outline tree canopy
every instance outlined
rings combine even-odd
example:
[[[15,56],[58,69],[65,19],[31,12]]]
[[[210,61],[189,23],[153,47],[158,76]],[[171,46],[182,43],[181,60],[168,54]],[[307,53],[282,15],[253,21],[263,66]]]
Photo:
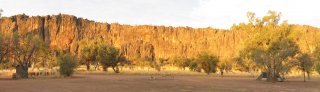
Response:
[[[278,74],[282,73],[287,72],[289,67],[285,64],[289,59],[293,57],[299,52],[299,48],[297,44],[290,38],[291,26],[288,25],[286,21],[285,21],[280,24],[279,23],[281,14],[273,11],[269,11],[267,16],[265,16],[262,18],[256,18],[254,13],[249,12],[248,17],[249,23],[245,24],[246,23],[242,23],[233,27],[234,29],[250,31],[249,36],[247,40],[244,44],[243,50],[240,51],[239,55],[240,61],[247,61],[254,62],[254,63],[257,67],[263,71],[267,71],[268,74],[270,78],[274,79]],[[250,68],[255,68],[255,66],[251,66]]]

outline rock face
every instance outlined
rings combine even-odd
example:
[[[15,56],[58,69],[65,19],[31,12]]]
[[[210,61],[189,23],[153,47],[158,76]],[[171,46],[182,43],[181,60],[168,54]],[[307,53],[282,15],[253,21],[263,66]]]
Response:
[[[30,17],[26,15],[18,15],[0,19],[0,30],[7,34],[11,34],[16,31],[22,34],[39,34],[46,43],[50,45],[51,48],[56,49],[63,49],[68,51],[77,55],[81,54],[81,49],[87,44],[80,44],[80,42],[86,43],[93,42],[100,40],[106,43],[114,46],[120,49],[124,53],[127,58],[132,59],[138,57],[150,60],[156,60],[160,58],[169,58],[174,56],[193,57],[200,53],[204,52],[213,53],[221,57],[233,57],[238,52],[240,44],[244,41],[247,35],[245,31],[235,31],[221,30],[209,28],[172,27],[142,25],[138,26],[122,25],[114,23],[110,24],[106,23],[101,23],[88,20],[69,15],[59,14],[61,15],[43,16],[34,16]]]

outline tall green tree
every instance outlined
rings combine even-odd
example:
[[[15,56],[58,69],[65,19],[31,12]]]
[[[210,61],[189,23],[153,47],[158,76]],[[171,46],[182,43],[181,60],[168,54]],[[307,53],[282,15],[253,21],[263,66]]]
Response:
[[[34,56],[33,54],[34,60],[32,60],[37,62],[31,62],[32,65],[30,66],[37,67],[47,68],[51,68],[55,66],[56,66],[56,62],[54,60],[55,56],[52,54],[54,53],[52,48],[50,48],[49,43],[47,43],[42,39],[38,37],[38,35],[34,35],[32,36],[36,36],[32,41],[38,41],[35,43],[39,46],[37,46],[37,50],[35,54]]]
[[[38,35],[26,34],[28,35],[22,35],[16,32],[15,32],[13,37],[13,48],[14,60],[14,64],[16,68],[16,77],[21,78],[28,78],[28,69],[32,63],[37,61],[37,57],[36,56],[39,52],[43,46],[44,41],[40,39]]]
[[[95,46],[87,46],[82,49],[81,58],[83,62],[84,62],[86,66],[88,71],[90,70],[90,64],[92,63],[96,63],[97,59],[98,52],[97,51],[97,47]]]
[[[298,64],[299,69],[303,71],[304,81],[305,83],[306,80],[305,75],[307,72],[308,78],[309,80],[310,78],[310,74],[313,69],[314,62],[313,61],[310,55],[306,53],[303,53],[299,55],[298,60],[298,62],[299,66]]]
[[[280,16],[281,14],[273,11],[269,11],[267,16],[265,16],[262,18],[256,18],[254,13],[248,13],[248,17],[249,23],[245,24],[246,23],[242,23],[233,27],[234,30],[243,30],[249,33],[249,37],[248,38],[244,44],[243,50],[240,51],[240,55],[240,59],[248,59],[249,61],[253,61],[260,69],[267,72],[269,76],[270,79],[274,81],[276,80],[276,76],[280,76],[280,73],[287,72],[288,67],[290,66],[285,65],[285,62],[292,57],[296,55],[298,51],[298,47],[296,43],[288,36],[290,33],[291,28],[287,23],[285,20],[282,24],[279,24]]]
[[[120,71],[119,72],[119,68],[118,66],[122,63],[126,61],[126,59],[119,51],[119,50],[114,47],[110,45],[105,45],[101,44],[103,45],[99,45],[98,50],[98,58],[97,58],[100,63],[103,67],[103,70],[106,71],[108,67],[112,67],[112,69],[113,69],[115,73],[119,73]]]

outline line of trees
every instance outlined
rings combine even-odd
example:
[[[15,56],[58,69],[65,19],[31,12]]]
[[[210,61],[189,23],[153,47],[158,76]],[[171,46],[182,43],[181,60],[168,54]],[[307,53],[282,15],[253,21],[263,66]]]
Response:
[[[127,62],[129,62],[128,61],[120,51],[115,47],[111,45],[105,44],[105,43],[101,41],[90,44],[89,44],[82,48],[81,51],[82,52],[80,58],[81,56],[81,62],[86,65],[88,71],[90,70],[90,66],[95,64],[95,69],[97,69],[101,64],[103,71],[107,71],[108,68],[111,67],[115,73],[119,73],[119,66],[125,65],[123,64]]]
[[[104,71],[107,71],[107,68],[111,67],[115,73],[119,73],[119,66],[123,66],[125,64],[131,64],[130,61],[125,58],[123,54],[119,50],[112,46],[103,44],[103,42],[100,42],[100,44],[97,44],[89,45],[83,48],[81,57],[83,64],[87,65],[87,70],[90,70],[90,65],[94,64],[95,65],[100,65],[102,66]],[[187,58],[175,57],[171,59],[172,63],[165,62],[163,61],[168,61],[160,58],[158,61],[150,61],[140,60],[138,65],[143,66],[149,66],[159,71],[161,70],[161,66],[171,64],[178,67],[184,70],[187,66],[190,70],[199,72],[203,71],[208,74],[217,72],[216,71],[219,60],[217,56],[206,53],[201,53],[195,58]],[[146,64],[141,64],[144,63]]]
[[[92,45],[88,45],[82,48],[82,52],[78,59],[73,55],[67,52],[67,50],[56,50],[49,47],[47,43],[36,34],[31,33],[23,35],[17,32],[13,32],[15,33],[12,35],[1,34],[0,41],[0,61],[1,67],[7,69],[13,66],[16,70],[16,78],[28,78],[28,72],[30,67],[36,67],[34,66],[43,67],[54,67],[58,66],[60,67],[59,71],[62,76],[70,76],[73,72],[73,70],[77,67],[77,63],[81,63],[86,65],[88,70],[90,70],[90,65],[94,64],[97,68],[100,64],[105,72],[106,71],[110,66],[116,74],[120,72],[119,67],[125,64],[129,64],[128,61],[120,51],[116,48],[110,45],[105,44],[102,42],[97,43]],[[173,64],[183,68],[188,67],[193,71],[197,71],[199,72],[203,71],[208,74],[216,72],[217,66],[219,60],[217,56],[205,53],[199,55],[194,59],[186,59],[177,61]],[[158,68],[160,67],[159,63],[152,63],[148,64],[154,68]],[[183,62],[186,60],[188,62]]]
[[[35,33],[22,34],[15,32],[11,35],[4,34],[3,32],[0,32],[0,69],[8,69],[14,67],[16,70],[15,78],[28,78],[28,72],[30,67],[34,67],[36,66],[41,67],[50,68],[58,66],[60,67],[59,71],[62,76],[70,76],[73,72],[73,70],[78,66],[79,60],[84,62],[88,67],[88,71],[90,68],[90,64],[93,63],[98,66],[98,64],[102,66],[105,72],[110,66],[116,73],[120,72],[118,66],[123,65],[122,63],[126,62],[126,58],[120,53],[118,49],[110,45],[102,44],[98,44],[94,46],[89,46],[82,49],[83,52],[78,60],[76,56],[77,55],[73,55],[66,50],[57,50],[49,47],[48,44]]]

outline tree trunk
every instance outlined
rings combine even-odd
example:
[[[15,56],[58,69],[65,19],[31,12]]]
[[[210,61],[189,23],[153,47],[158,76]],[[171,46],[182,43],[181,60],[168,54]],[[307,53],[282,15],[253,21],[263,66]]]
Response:
[[[275,64],[275,60],[272,60],[271,64],[266,66],[267,68],[268,76],[267,80],[273,82],[277,81],[276,80],[276,76],[275,78],[276,74],[276,69],[275,71],[276,67]]]
[[[306,82],[305,74],[305,70],[303,73],[304,78],[304,82]]]
[[[286,80],[285,73],[282,73],[282,77],[285,81]]]
[[[90,69],[90,63],[88,62],[86,62],[87,71],[91,70]]]
[[[113,69],[115,73],[119,73],[119,68],[116,66],[112,66],[112,70]]]
[[[104,69],[102,70],[107,72],[108,70],[106,66],[101,67]]]
[[[307,76],[309,81],[311,79],[310,76],[310,72],[307,71]]]
[[[22,65],[23,64],[16,66],[16,78],[24,78],[22,79],[28,78],[28,65],[27,64],[23,65]]]
[[[99,64],[97,63],[96,62],[94,69],[95,67],[95,72],[97,69]]]
[[[221,70],[220,68],[221,77],[223,77],[223,73],[224,73],[222,68]]]
[[[273,79],[272,75],[273,77],[272,70],[268,70],[270,71],[267,71],[267,81],[272,81],[273,80],[272,77]]]
[[[276,82],[277,79],[276,74],[276,69],[275,60],[273,60],[274,64],[273,62],[273,71],[272,78],[272,82]]]
[[[32,70],[30,71],[34,71],[35,66],[34,68],[35,64],[35,63],[33,63],[31,64],[31,68]]]

